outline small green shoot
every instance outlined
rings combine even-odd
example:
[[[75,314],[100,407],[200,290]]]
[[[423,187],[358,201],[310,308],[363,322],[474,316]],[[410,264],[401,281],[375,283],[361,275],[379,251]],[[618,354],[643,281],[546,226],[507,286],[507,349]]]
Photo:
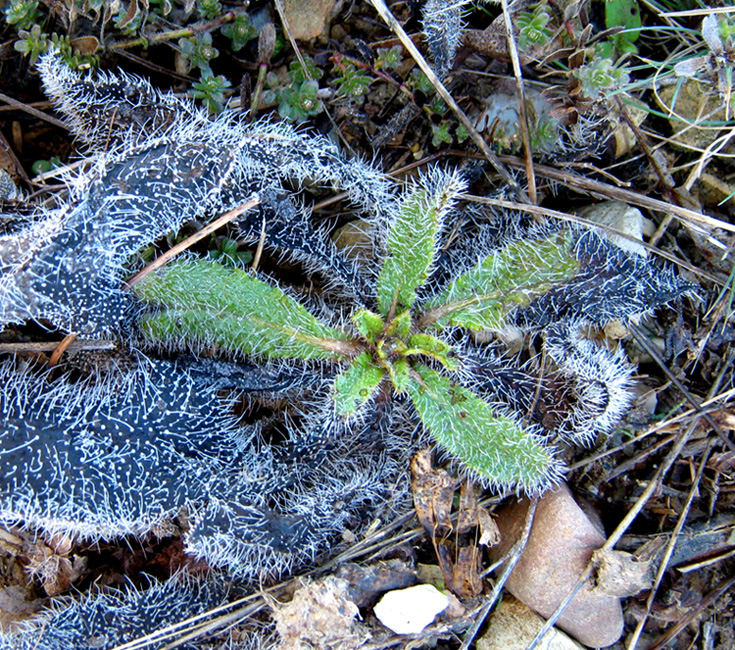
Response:
[[[49,42],[48,34],[42,32],[40,24],[34,24],[30,30],[20,30],[19,33],[20,40],[16,41],[14,49],[24,55],[29,55],[30,63],[34,63],[39,57],[48,50]]]
[[[372,81],[371,77],[358,70],[355,65],[346,60],[342,60],[336,67],[340,75],[332,82],[336,87],[338,96],[343,97],[358,105],[363,102],[367,94]]]
[[[515,25],[519,33],[518,46],[521,50],[525,50],[532,46],[541,47],[547,44],[553,35],[553,31],[549,26],[551,18],[547,11],[546,7],[543,3],[539,3],[531,13],[527,12],[520,13],[516,18]]]
[[[267,103],[277,103],[280,117],[291,122],[303,122],[323,112],[324,105],[320,96],[320,89],[318,81],[323,76],[324,72],[314,64],[310,58],[304,57],[306,71],[298,61],[292,62],[288,74],[290,82],[284,83],[273,73],[268,73],[265,84],[267,88],[263,95],[263,100]]]
[[[215,18],[223,13],[222,3],[218,0],[198,0],[197,5],[197,11],[201,18],[207,20]]]
[[[611,92],[619,89],[629,83],[629,75],[625,67],[617,65],[609,58],[605,58],[595,55],[590,61],[572,72],[579,82],[581,95],[586,99],[595,100]]]
[[[258,33],[252,25],[251,21],[248,15],[243,13],[238,13],[233,21],[222,26],[220,30],[223,36],[230,39],[232,52],[238,52],[243,49],[248,42],[258,37]]]
[[[378,48],[374,66],[375,70],[397,70],[401,64],[403,59],[402,55],[403,53],[401,45],[396,45],[390,48]]]
[[[221,75],[215,77],[210,70],[202,71],[200,81],[192,84],[192,89],[188,92],[192,98],[201,100],[207,107],[211,113],[218,113],[222,111],[226,100],[225,93],[231,89],[231,85],[230,81]]]
[[[6,22],[10,25],[14,26],[17,31],[32,29],[34,25],[36,25],[42,21],[43,17],[42,13],[38,9],[38,0],[12,0],[6,7],[4,11]]]
[[[181,51],[182,57],[187,60],[192,68],[198,68],[204,73],[211,72],[211,68],[210,61],[217,57],[219,53],[217,49],[212,46],[212,34],[208,32],[200,34],[197,34],[191,37],[180,39],[179,44]]]

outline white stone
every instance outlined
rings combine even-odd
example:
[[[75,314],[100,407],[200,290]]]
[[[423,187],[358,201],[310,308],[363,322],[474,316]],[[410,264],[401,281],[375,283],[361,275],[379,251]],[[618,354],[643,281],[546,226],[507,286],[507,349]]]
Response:
[[[579,215],[591,221],[613,229],[642,242],[645,225],[645,220],[640,210],[619,201],[607,201],[584,207],[578,211]],[[648,253],[643,245],[605,230],[600,231],[609,241],[625,251],[646,257]]]
[[[432,585],[422,584],[404,589],[388,591],[374,607],[374,613],[381,623],[397,634],[418,634],[433,621],[438,614],[449,606],[449,598]]]

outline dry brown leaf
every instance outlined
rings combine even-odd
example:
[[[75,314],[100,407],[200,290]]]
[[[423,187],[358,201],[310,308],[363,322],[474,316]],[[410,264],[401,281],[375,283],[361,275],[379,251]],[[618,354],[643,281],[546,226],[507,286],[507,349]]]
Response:
[[[433,538],[437,536],[442,537],[450,533],[452,529],[450,515],[457,481],[444,470],[432,468],[431,453],[429,449],[421,451],[414,456],[411,463],[411,485],[417,517],[428,534]]]
[[[77,556],[69,557],[74,544],[69,537],[57,536],[45,543],[41,540],[36,541],[27,553],[28,561],[27,568],[30,574],[39,578],[47,595],[54,596],[68,590],[72,583],[80,577],[86,568],[86,558]]]
[[[278,650],[351,650],[360,646],[366,638],[366,634],[359,626],[355,620],[359,615],[359,609],[349,598],[348,591],[349,583],[345,580],[328,577],[320,581],[305,583],[295,591],[292,601],[284,605],[274,605],[273,616],[280,639]]]
[[[464,482],[460,489],[460,495],[459,508],[457,522],[457,533],[463,533],[479,525],[478,510],[478,491],[471,481]]]
[[[482,574],[482,555],[480,549],[474,545],[460,547],[458,550],[458,556],[452,572],[452,584],[448,586],[452,592],[461,598],[477,596],[482,593],[484,585]]]
[[[481,533],[479,544],[486,546],[491,547],[497,544],[501,541],[501,535],[500,530],[493,516],[484,508],[480,508],[478,511],[478,516]]]
[[[431,538],[446,587],[459,597],[472,597],[482,592],[481,552],[474,541],[464,542],[459,536],[480,525],[481,517],[477,499],[477,492],[471,482],[463,484],[460,491],[459,506],[456,529],[452,524],[451,513],[457,481],[443,470],[432,467],[430,450],[424,450],[413,457],[411,465],[414,502],[418,518]]]
[[[620,598],[634,595],[645,589],[650,588],[652,584],[651,562],[640,561],[632,554],[622,551],[599,549],[593,553],[592,559],[596,566],[595,580],[596,584],[593,591],[602,595]]]

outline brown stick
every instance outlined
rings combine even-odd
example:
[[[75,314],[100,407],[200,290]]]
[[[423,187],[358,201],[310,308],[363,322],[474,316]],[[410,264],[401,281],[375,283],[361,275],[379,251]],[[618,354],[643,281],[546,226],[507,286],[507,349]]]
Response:
[[[65,130],[68,130],[68,126],[63,122],[35,108],[8,96],[0,92],[0,100],[16,109],[20,110],[49,123],[59,127]]]
[[[68,335],[57,345],[49,359],[48,364],[49,367],[55,366],[59,361],[64,353],[75,340],[77,337],[77,333],[72,333]]]
[[[180,253],[210,234],[231,221],[259,204],[259,199],[256,195],[245,203],[227,213],[209,224],[183,241],[176,245],[159,257],[154,260],[131,278],[125,284],[129,289],[153,271],[161,267]]]
[[[704,227],[719,228],[731,232],[735,232],[735,225],[709,216],[693,210],[650,197],[639,192],[617,187],[546,165],[536,165],[535,170],[538,175],[558,181],[565,185],[601,195],[607,198],[614,199],[667,214],[672,213],[677,219],[691,222]],[[517,157],[501,156],[502,160],[508,162],[511,166],[524,167],[526,163]]]
[[[537,204],[537,193],[529,130],[525,91],[522,74],[520,59],[513,32],[512,18],[508,4],[508,0],[501,0],[506,32],[507,43],[515,78],[518,97],[519,118],[524,151],[525,168],[528,185],[528,192],[531,203]]]
[[[11,353],[9,354],[50,352],[55,350],[65,341],[50,341],[48,342],[14,342],[0,343],[0,353]],[[98,340],[76,340],[66,345],[65,350],[112,350],[116,348],[116,342],[109,340]]]

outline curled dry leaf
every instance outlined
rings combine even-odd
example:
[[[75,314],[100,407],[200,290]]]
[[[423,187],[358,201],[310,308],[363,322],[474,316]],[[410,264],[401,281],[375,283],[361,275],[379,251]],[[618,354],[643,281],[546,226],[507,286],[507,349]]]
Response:
[[[622,551],[601,549],[593,553],[593,560],[596,566],[595,583],[594,591],[602,595],[620,598],[634,595],[645,589],[650,588],[652,584],[651,562],[640,561],[632,554]]]
[[[478,506],[476,489],[471,482],[463,483],[460,492],[456,526],[452,524],[451,513],[457,481],[444,470],[432,468],[430,450],[424,450],[415,456],[411,464],[414,501],[418,518],[431,538],[446,587],[459,597],[470,597],[479,595],[484,590],[481,566],[482,554],[471,531],[479,526],[483,526],[481,538],[493,539],[494,534],[491,517]]]
[[[424,449],[414,456],[411,463],[411,485],[415,509],[419,520],[426,531],[432,538],[445,535],[452,530],[450,515],[457,481],[442,469],[436,469],[432,468],[431,453],[430,449]]]

